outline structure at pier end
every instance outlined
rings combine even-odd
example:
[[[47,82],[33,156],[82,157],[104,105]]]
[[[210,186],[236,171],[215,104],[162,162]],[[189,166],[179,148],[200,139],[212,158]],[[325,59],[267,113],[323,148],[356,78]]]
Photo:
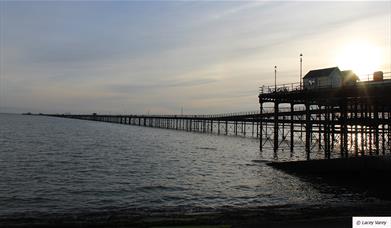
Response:
[[[328,158],[337,151],[341,157],[368,155],[383,155],[390,152],[390,128],[391,98],[391,79],[384,78],[382,72],[375,72],[372,80],[362,82],[350,71],[341,71],[336,67],[310,71],[303,79],[304,84],[293,84],[277,86],[261,87],[259,95],[260,113],[260,134],[259,139],[261,152],[267,140],[271,140],[275,154],[282,143],[290,136],[290,150],[293,151],[296,139],[303,140],[307,159],[311,159],[311,151],[316,147],[324,152],[324,157]],[[273,115],[263,116],[267,103],[274,105]],[[273,128],[267,132],[264,127],[264,123],[273,123]]]

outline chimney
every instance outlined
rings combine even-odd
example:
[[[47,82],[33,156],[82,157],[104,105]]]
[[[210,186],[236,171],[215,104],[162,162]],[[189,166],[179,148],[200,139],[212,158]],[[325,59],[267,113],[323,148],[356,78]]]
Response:
[[[383,79],[383,72],[381,71],[377,71],[373,73],[373,80],[376,81],[382,81]]]

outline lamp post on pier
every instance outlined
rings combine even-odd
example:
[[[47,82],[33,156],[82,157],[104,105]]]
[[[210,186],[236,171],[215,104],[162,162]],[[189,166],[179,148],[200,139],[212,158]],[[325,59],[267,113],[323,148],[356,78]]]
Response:
[[[274,74],[275,78],[275,92],[277,92],[277,87],[276,80],[277,66],[274,66],[274,72],[275,76]]]

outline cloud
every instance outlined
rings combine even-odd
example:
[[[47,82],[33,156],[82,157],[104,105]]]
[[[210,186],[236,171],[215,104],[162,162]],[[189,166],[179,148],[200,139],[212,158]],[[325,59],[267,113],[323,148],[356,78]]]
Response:
[[[82,110],[88,106],[88,110],[107,110],[125,107],[134,110],[154,109],[169,112],[186,103],[187,109],[202,112],[229,110],[234,104],[237,109],[256,106],[257,88],[262,84],[271,84],[273,67],[278,64],[280,83],[296,81],[298,70],[298,54],[303,51],[305,58],[305,68],[329,66],[333,50],[351,37],[364,36],[377,41],[384,38],[384,28],[380,27],[381,17],[389,14],[390,3],[368,2],[281,2],[263,1],[259,2],[107,2],[29,2],[1,2],[0,26],[1,50],[0,103],[4,106],[29,106],[41,107],[47,110],[54,106],[60,107],[65,104],[67,109]],[[371,34],[366,34],[367,28],[371,28]]]
[[[184,80],[180,81],[170,80],[156,80],[156,82],[143,84],[118,84],[104,85],[103,87],[109,91],[116,93],[125,93],[129,94],[142,92],[146,92],[150,90],[154,90],[154,91],[163,89],[179,87],[186,88],[190,87],[203,85],[213,83],[218,81],[214,79],[192,79],[190,80]]]
[[[238,5],[222,11],[221,12],[217,12],[210,17],[209,19],[212,20],[218,20],[222,19],[226,17],[231,17],[236,15],[234,14],[237,14],[247,10],[261,7],[266,8],[265,6],[269,6],[272,5],[271,2],[264,1],[264,2],[259,1],[256,1],[252,2],[247,2],[243,4],[240,4]]]

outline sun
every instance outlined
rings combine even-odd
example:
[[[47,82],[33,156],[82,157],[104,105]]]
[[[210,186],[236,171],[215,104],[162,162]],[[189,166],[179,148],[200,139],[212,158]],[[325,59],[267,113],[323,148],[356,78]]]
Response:
[[[351,42],[344,47],[339,54],[336,59],[337,64],[341,70],[352,70],[359,76],[361,80],[367,79],[369,74],[379,70],[380,65],[381,61],[381,53],[380,48],[367,42],[359,41],[361,42]]]

